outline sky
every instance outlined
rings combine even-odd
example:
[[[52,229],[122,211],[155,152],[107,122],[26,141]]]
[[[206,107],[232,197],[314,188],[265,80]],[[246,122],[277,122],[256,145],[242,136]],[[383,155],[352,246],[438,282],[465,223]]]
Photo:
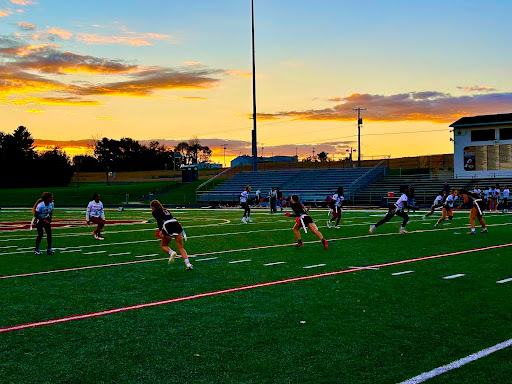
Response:
[[[335,159],[346,157],[350,148],[357,149],[357,113],[353,109],[362,107],[361,154],[365,158],[389,156],[393,157],[453,153],[449,124],[464,116],[512,112],[512,30],[509,26],[512,0],[431,0],[427,1],[393,0],[254,0],[258,151],[260,155],[298,155],[304,157],[324,151]],[[0,0],[0,132],[11,133],[20,125],[28,127],[39,149],[57,144],[71,155],[86,152],[95,139],[128,137],[144,142],[158,140],[169,146],[195,137],[214,151],[214,161],[223,162],[222,144],[226,144],[226,161],[241,154],[251,155],[252,107],[251,0],[123,0],[89,0],[85,2],[46,0]]]

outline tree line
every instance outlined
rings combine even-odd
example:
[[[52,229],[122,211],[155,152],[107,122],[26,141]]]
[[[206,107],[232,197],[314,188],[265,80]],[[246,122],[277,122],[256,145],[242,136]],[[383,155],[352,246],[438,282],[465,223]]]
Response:
[[[70,182],[75,171],[84,172],[150,171],[148,170],[178,169],[182,166],[202,162],[209,162],[213,151],[207,146],[202,146],[197,138],[179,143],[175,148],[168,148],[156,141],[152,141],[147,145],[142,144],[130,138],[123,138],[119,140],[105,138],[95,141],[93,155],[78,155],[72,159],[61,149],[57,147],[40,152],[34,150],[34,140],[26,127],[20,126],[11,134],[0,133],[0,186],[5,187],[67,186]]]

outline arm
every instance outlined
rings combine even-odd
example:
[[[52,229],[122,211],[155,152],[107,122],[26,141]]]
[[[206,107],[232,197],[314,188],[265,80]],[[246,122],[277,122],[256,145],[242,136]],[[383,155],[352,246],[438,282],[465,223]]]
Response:
[[[89,223],[90,221],[90,214],[91,208],[90,203],[89,203],[86,210],[86,222]]]

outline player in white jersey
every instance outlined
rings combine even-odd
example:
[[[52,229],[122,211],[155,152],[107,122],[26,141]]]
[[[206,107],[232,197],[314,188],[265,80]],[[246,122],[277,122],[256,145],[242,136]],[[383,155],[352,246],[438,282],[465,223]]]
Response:
[[[100,198],[100,194],[94,192],[93,200],[89,202],[86,212],[86,219],[88,226],[91,222],[97,225],[96,230],[92,232],[96,240],[105,240],[101,236],[101,232],[104,227],[105,223],[105,217],[104,213],[103,204]]]
[[[476,195],[481,195],[482,192],[478,185],[476,185],[473,191],[473,193],[478,194]]]
[[[32,220],[31,229],[33,224],[35,224],[38,235],[36,239],[35,250],[35,255],[41,255],[42,253],[39,248],[43,235],[43,229],[46,233],[47,237],[47,254],[50,255],[56,254],[52,248],[52,242],[51,223],[54,206],[53,197],[52,193],[48,192],[44,192],[41,198],[37,200],[33,207],[32,211],[34,216]]]
[[[446,193],[443,189],[443,191],[441,191],[435,199],[431,207],[431,211],[423,216],[422,219],[425,220],[426,218],[427,217],[433,214],[436,208],[441,208],[446,197]]]
[[[441,222],[445,220],[447,217],[450,222],[453,218],[453,211],[455,207],[455,202],[458,198],[458,191],[454,188],[450,194],[449,194],[444,202],[442,211],[442,215],[440,219],[436,222],[435,227],[437,228]]]
[[[498,209],[499,201],[501,193],[501,190],[499,184],[496,184],[494,191],[494,196],[493,194],[495,209],[495,213],[498,213]]]
[[[244,214],[242,220],[243,223],[246,223],[251,222],[250,213],[250,208],[248,203],[249,195],[251,188],[250,186],[247,186],[240,196],[240,204],[241,206],[244,210]]]
[[[332,197],[332,218],[328,221],[327,222],[327,227],[331,229],[331,222],[335,220],[336,218],[336,222],[334,227],[335,229],[339,229],[339,222],[341,218],[342,212],[342,207],[344,199],[344,189],[343,187],[339,187],[336,192]]]
[[[489,213],[493,213],[492,212],[495,207],[496,200],[495,199],[495,188],[491,186],[488,190],[488,195],[489,209]]]
[[[387,222],[393,217],[397,215],[403,218],[402,224],[399,230],[400,234],[406,233],[405,227],[410,217],[404,212],[404,208],[407,204],[408,201],[409,187],[400,188],[404,191],[401,196],[395,204],[389,204],[388,211],[385,217],[374,225],[371,225],[369,231],[371,235],[376,228],[383,224]]]
[[[508,187],[505,185],[503,188],[503,211],[504,213],[508,213],[508,208],[509,192],[510,194]]]

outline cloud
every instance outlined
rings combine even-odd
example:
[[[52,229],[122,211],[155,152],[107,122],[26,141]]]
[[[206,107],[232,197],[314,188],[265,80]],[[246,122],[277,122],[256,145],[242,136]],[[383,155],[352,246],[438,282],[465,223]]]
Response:
[[[0,18],[6,17],[10,15],[12,12],[8,10],[6,11],[0,9]]]
[[[439,123],[445,123],[452,122],[461,117],[482,114],[493,114],[510,112],[510,106],[512,102],[512,93],[505,93],[485,94],[466,96],[453,96],[449,94],[435,91],[428,91],[424,92],[411,92],[402,94],[388,95],[353,94],[340,99],[341,103],[329,108],[319,109],[285,111],[272,114],[264,114],[268,118],[289,118],[305,120],[320,120],[351,121],[356,118],[354,108],[367,108],[363,113],[363,118],[368,121],[427,121]]]
[[[203,66],[205,65],[199,62],[188,61],[184,63],[185,65],[190,66]]]
[[[251,78],[252,76],[252,72],[244,72],[237,70],[228,70],[225,72],[229,75],[240,78]]]
[[[72,37],[73,33],[69,31],[65,30],[59,29],[52,27],[46,32],[50,35],[54,35],[60,37],[61,39],[68,40]]]
[[[97,116],[96,119],[103,120],[114,120],[114,118],[107,116]]]
[[[28,36],[33,40],[38,41],[54,41],[58,38],[65,40],[69,40],[73,35],[73,33],[69,31],[52,27],[45,27],[48,29],[44,31],[37,31],[33,34]]]
[[[97,34],[81,33],[77,33],[76,38],[77,41],[90,45],[95,44],[122,44],[130,46],[148,46],[153,45],[152,40],[165,40],[175,42],[175,39],[169,35],[150,33],[140,33],[125,31],[128,36],[105,36]]]
[[[36,25],[28,23],[22,22],[18,22],[17,24],[20,29],[25,31],[34,30],[37,28]]]
[[[183,96],[185,97],[180,97],[180,99],[189,100],[199,100],[201,101],[208,100],[208,98],[202,97],[198,97],[188,96],[190,97]]]
[[[469,92],[476,91],[483,92],[487,92],[496,91],[496,89],[492,87],[486,86],[477,85],[473,86],[468,86],[462,87],[464,86],[459,86],[456,88]]]
[[[37,3],[31,0],[10,0],[11,3],[18,5],[26,6],[27,5],[35,4]]]
[[[29,113],[43,113],[44,111],[37,109],[30,109],[25,112]]]

